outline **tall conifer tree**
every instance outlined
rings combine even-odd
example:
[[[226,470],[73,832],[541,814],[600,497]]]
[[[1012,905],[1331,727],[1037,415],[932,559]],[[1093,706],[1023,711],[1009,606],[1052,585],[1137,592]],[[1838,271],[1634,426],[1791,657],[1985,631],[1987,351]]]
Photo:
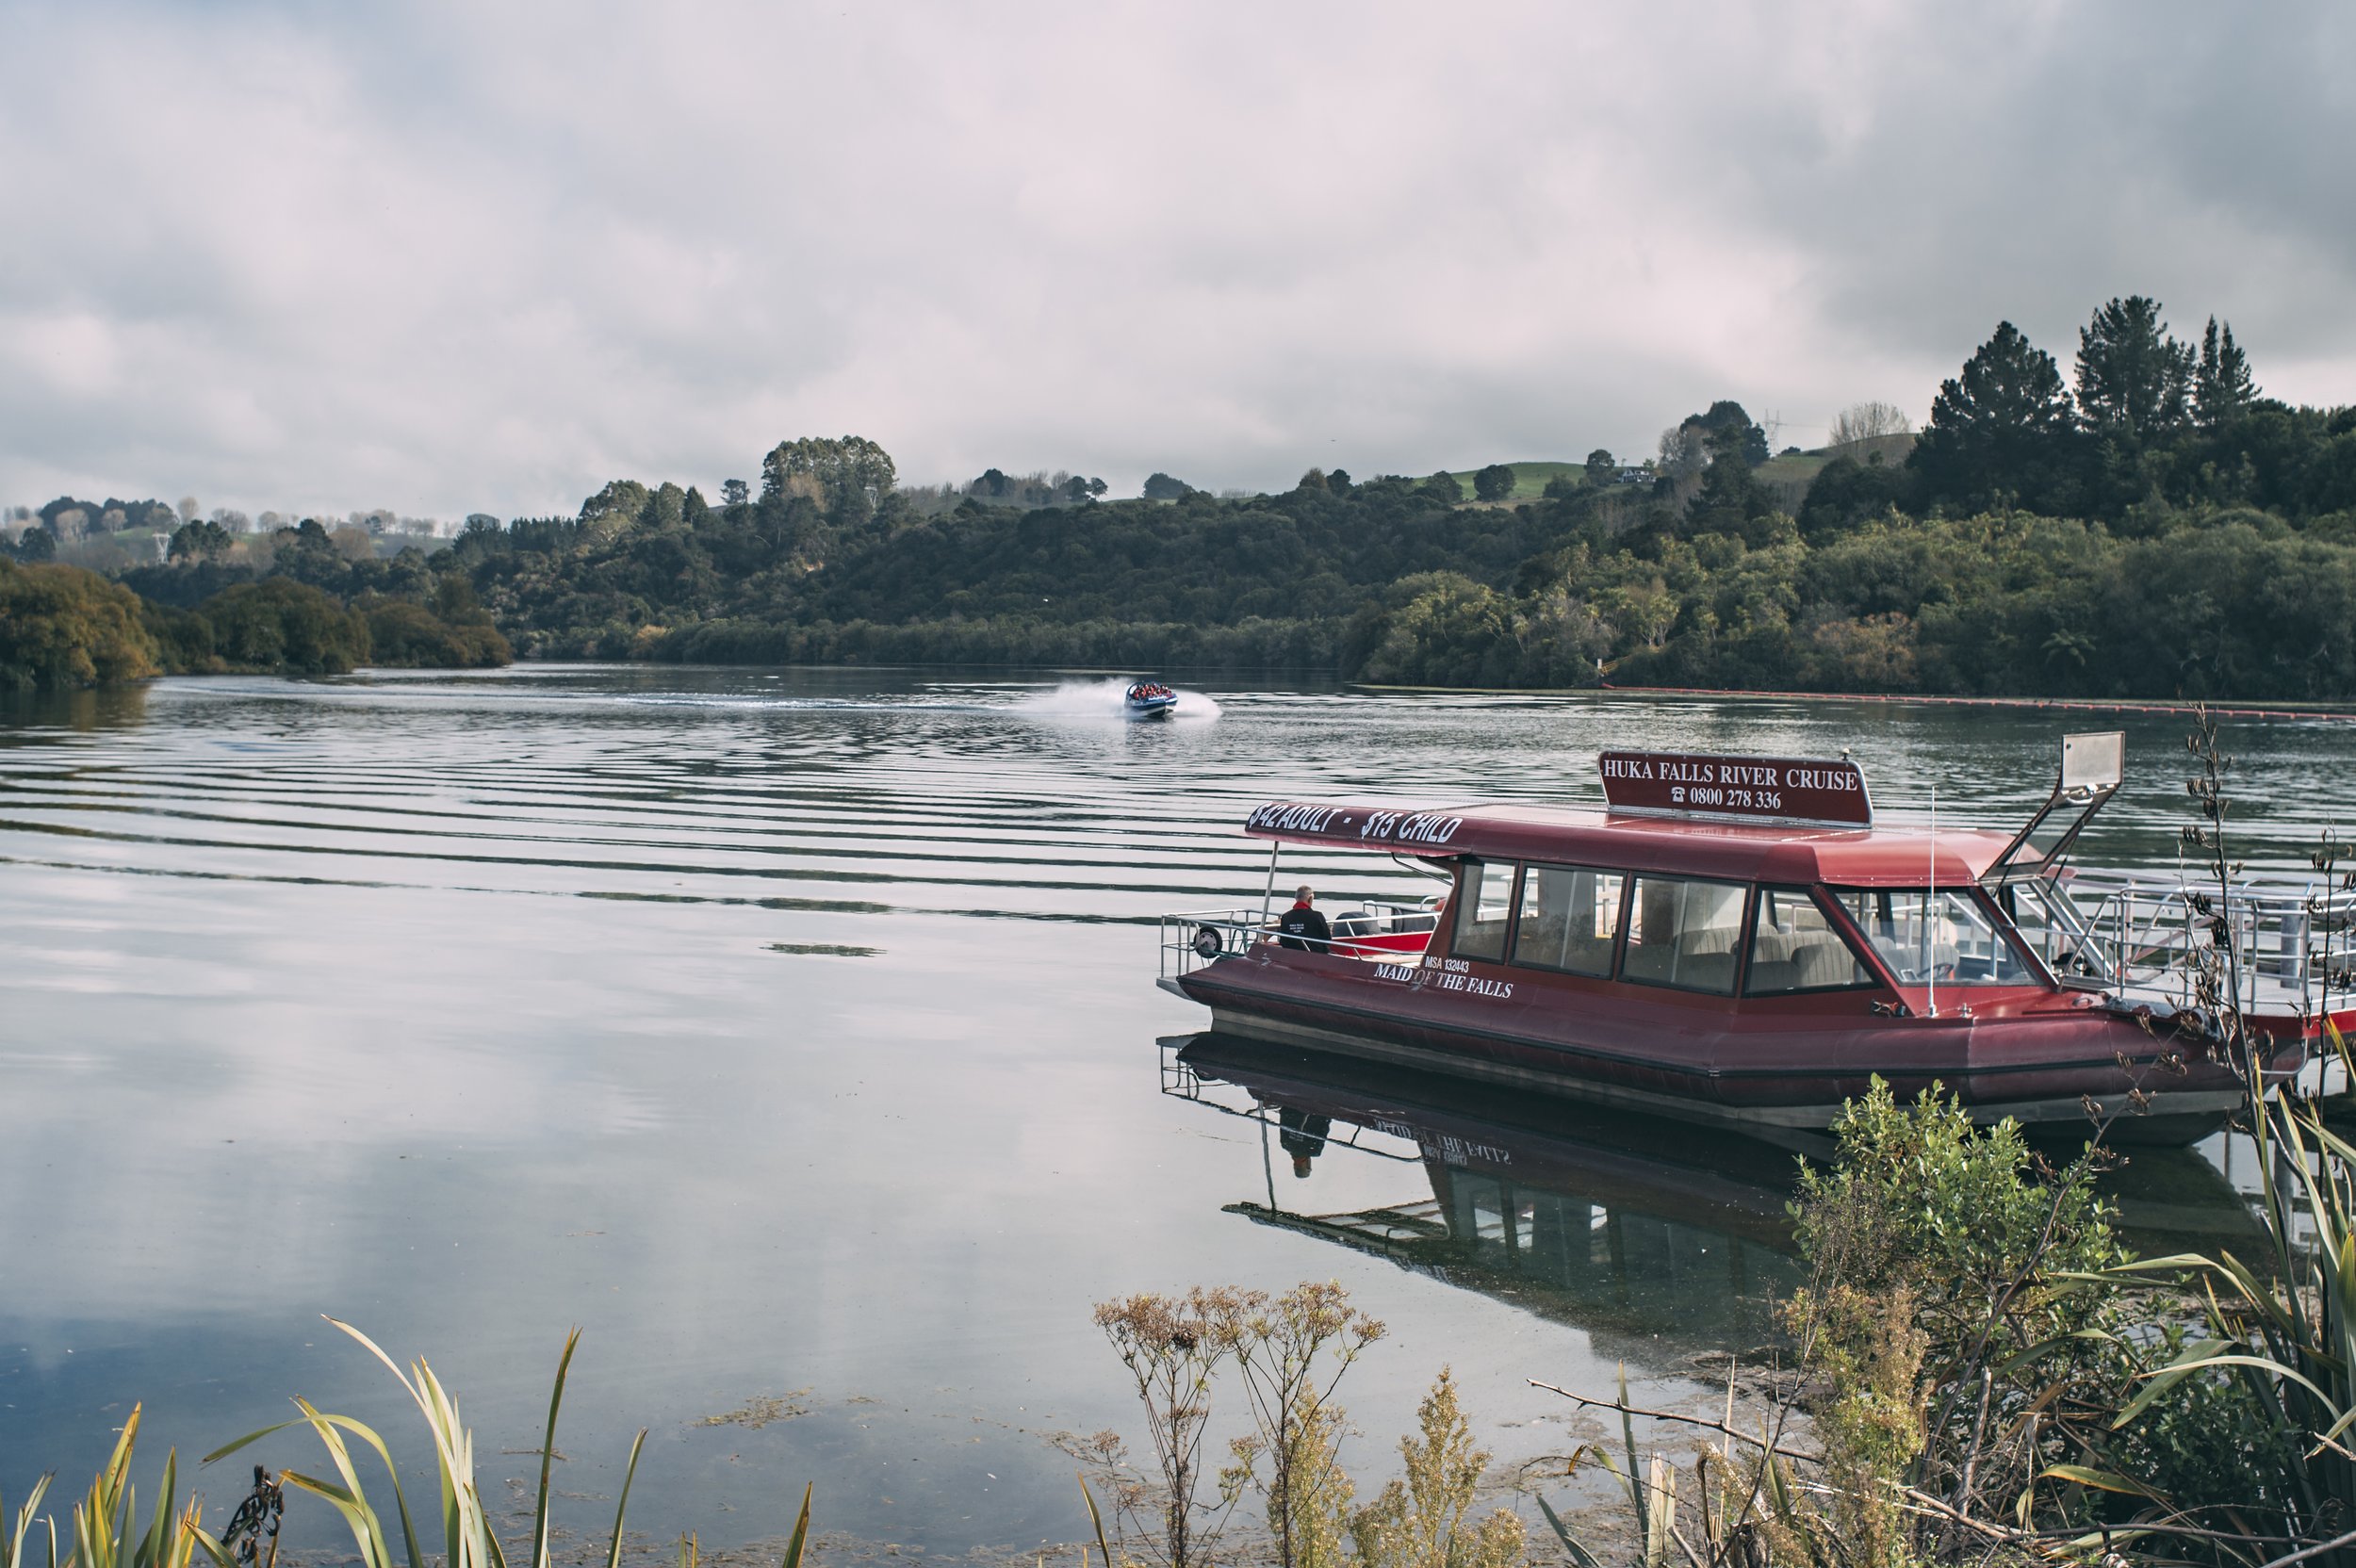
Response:
[[[2204,428],[2216,428],[2249,407],[2258,396],[2244,351],[2235,344],[2229,322],[2222,325],[2212,315],[2204,331],[2193,389],[2194,414],[2198,423]]]
[[[2134,295],[2098,308],[2087,327],[2081,329],[2076,394],[2080,416],[2096,432],[2135,443],[2180,430],[2188,419],[2194,351],[2169,335],[2157,301]]]

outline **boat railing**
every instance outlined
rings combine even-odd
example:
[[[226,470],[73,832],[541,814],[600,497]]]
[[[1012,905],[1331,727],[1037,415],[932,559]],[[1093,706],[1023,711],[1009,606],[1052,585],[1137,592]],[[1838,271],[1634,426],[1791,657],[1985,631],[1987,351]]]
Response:
[[[2230,938],[2236,1006],[2247,1014],[2338,1010],[2356,988],[2356,950],[2349,939],[2356,927],[2356,892],[2342,888],[2336,875],[2261,874],[2238,877],[2223,893],[2170,876],[2086,869],[2069,877],[2066,890],[2086,939],[2081,949],[2121,992],[2187,1006],[2196,1004],[2194,951],[2217,938]],[[2048,932],[2048,946],[2063,933]]]
[[[1375,962],[1420,963],[1424,944],[1436,922],[1435,910],[1427,906],[1399,906],[1371,903],[1337,916],[1331,923],[1334,934],[1331,938],[1286,937],[1259,907],[1170,912],[1160,918],[1161,975],[1175,979],[1225,956],[1242,955],[1273,943]]]

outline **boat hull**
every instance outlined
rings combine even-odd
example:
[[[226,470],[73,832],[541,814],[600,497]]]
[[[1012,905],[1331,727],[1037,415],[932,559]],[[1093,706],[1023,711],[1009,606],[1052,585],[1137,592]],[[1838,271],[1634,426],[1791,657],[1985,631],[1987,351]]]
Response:
[[[2204,1136],[2247,1102],[2238,1081],[2228,1070],[2175,1048],[2183,1071],[2160,1065],[2172,1047],[2120,1013],[2063,996],[2002,1016],[1972,1017],[1953,1004],[1942,1017],[1877,1015],[1859,995],[1735,1001],[1606,983],[1583,987],[1522,972],[1478,989],[1410,961],[1397,965],[1260,949],[1209,963],[1165,987],[1211,1008],[1217,1031],[1739,1130],[1824,1128],[1878,1075],[1903,1097],[1940,1083],[1982,1119],[2086,1126],[2088,1099],[2110,1117],[2116,1141],[2178,1143]],[[2296,1050],[2276,1063],[2282,1071],[2296,1067]]]

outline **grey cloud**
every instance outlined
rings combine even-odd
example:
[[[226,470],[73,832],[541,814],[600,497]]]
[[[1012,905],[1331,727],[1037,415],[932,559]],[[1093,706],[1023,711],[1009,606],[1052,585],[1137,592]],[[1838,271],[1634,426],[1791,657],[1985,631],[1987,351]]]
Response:
[[[902,8],[880,11],[450,6],[392,14],[269,7],[19,9],[0,71],[0,501],[68,489],[184,493],[248,506],[564,511],[610,477],[742,477],[781,435],[858,430],[886,442],[911,479],[1062,465],[1133,482],[1157,466],[1209,485],[1284,482],[1311,462],[1414,472],[1505,457],[1646,450],[1661,426],[1721,395],[1782,413],[1795,439],[1865,396],[1925,412],[1933,388],[2003,316],[2067,360],[2072,328],[2113,293],[2157,293],[2181,330],[2230,316],[2272,391],[2341,401],[2356,364],[2347,89],[2331,76],[2352,26],[2334,10],[2020,6],[1967,11],[1840,6],[1749,16],[1714,8],[1500,8],[1451,17],[1412,8]]]

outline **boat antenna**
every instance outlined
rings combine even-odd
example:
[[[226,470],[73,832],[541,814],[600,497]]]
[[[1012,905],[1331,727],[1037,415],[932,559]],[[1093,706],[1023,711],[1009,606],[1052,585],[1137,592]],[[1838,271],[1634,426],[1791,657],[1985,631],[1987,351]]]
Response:
[[[1928,985],[1927,1012],[1932,1019],[1938,1016],[1936,998],[1936,948],[1933,937],[1933,924],[1936,891],[1936,841],[1938,823],[1936,784],[1932,784],[1930,794],[1931,807],[1928,866],[1928,883],[1923,912],[1922,932],[1925,977]]]

